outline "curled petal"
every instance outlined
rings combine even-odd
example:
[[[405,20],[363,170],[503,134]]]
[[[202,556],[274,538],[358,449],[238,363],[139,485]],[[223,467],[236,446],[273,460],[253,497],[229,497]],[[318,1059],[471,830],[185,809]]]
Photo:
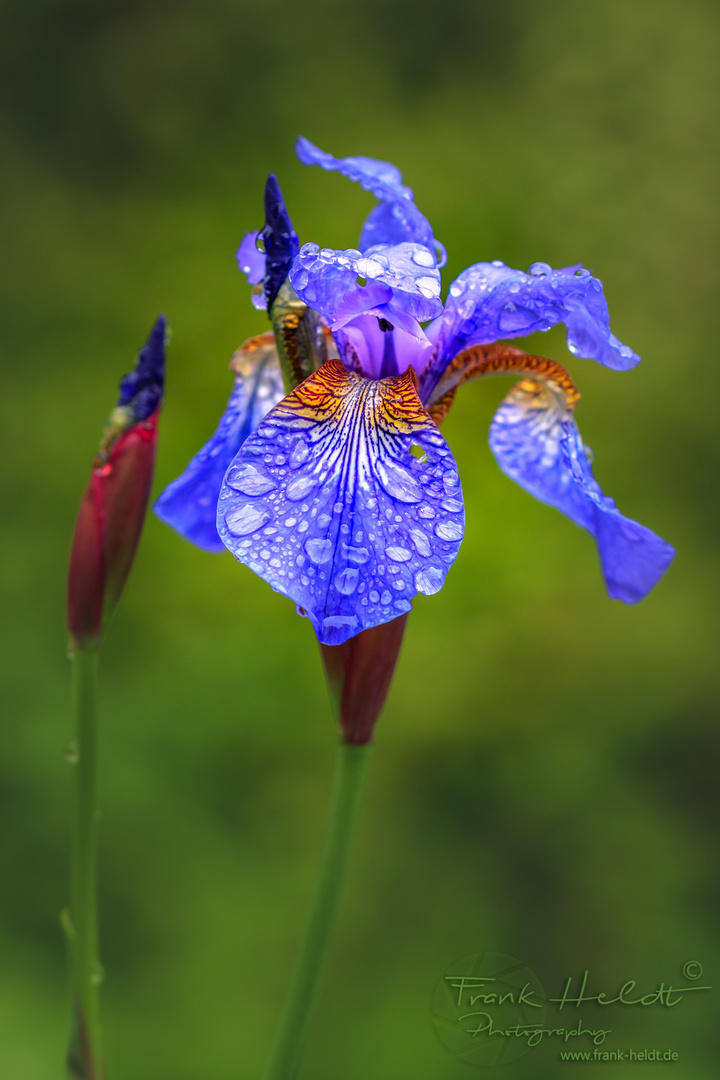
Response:
[[[417,399],[413,372],[377,381],[347,371],[340,361],[330,360],[286,397],[264,420],[242,448],[225,477],[218,507],[218,532],[235,557],[296,603],[310,617],[321,644],[338,645],[365,629],[388,621],[410,610],[412,597],[418,592],[431,594],[439,590],[459,549],[464,530],[464,511],[457,471],[449,448]]]
[[[447,365],[459,351],[473,345],[484,344],[546,330],[560,321],[568,328],[568,347],[574,354],[595,360],[615,370],[626,370],[636,366],[640,358],[610,332],[608,311],[601,282],[584,269],[574,267],[553,271],[547,264],[535,263],[527,274],[497,262],[475,264],[464,271],[451,286],[444,312],[426,331],[436,347],[436,353],[423,381],[423,401],[427,388],[433,388]]]
[[[466,382],[485,377],[515,373],[527,373],[544,383],[557,398],[563,408],[572,408],[579,399],[580,395],[567,371],[557,362],[527,353],[504,343],[495,343],[488,345],[476,346],[463,350],[448,364],[441,378],[426,398],[426,407],[436,423],[441,424],[453,402],[456,389]]]
[[[443,309],[440,297],[440,275],[427,249],[420,244],[404,243],[393,246],[380,245],[362,253],[355,249],[340,250],[320,249],[317,244],[304,244],[290,271],[290,281],[297,295],[307,304],[319,312],[335,330],[361,314],[373,314],[413,333],[416,325],[437,315]],[[358,285],[358,278],[365,278],[366,285]]]
[[[165,489],[154,505],[155,514],[188,540],[207,550],[220,552],[224,549],[216,528],[217,504],[223,477],[230,463],[244,442],[268,411],[282,398],[284,391],[273,335],[266,333],[248,340],[234,355],[230,365],[236,374],[231,396],[215,433],[206,445],[195,456],[182,474]]]
[[[621,514],[612,499],[604,495],[593,476],[587,454],[570,409],[566,405],[561,391],[546,382],[528,378],[517,384],[497,411],[490,428],[490,445],[502,470],[538,499],[556,507],[595,537],[608,594],[627,603],[636,603],[650,591],[663,575],[674,556],[674,549],[650,530]]]
[[[327,171],[336,171],[361,185],[364,189],[373,193],[380,203],[370,214],[365,223],[360,241],[360,247],[363,251],[377,244],[396,244],[404,242],[416,242],[435,252],[436,245],[430,224],[413,203],[413,191],[403,184],[400,171],[389,163],[365,157],[348,157],[340,159],[319,149],[303,137],[299,137],[296,144],[296,153],[300,161],[307,165],[318,165]]]

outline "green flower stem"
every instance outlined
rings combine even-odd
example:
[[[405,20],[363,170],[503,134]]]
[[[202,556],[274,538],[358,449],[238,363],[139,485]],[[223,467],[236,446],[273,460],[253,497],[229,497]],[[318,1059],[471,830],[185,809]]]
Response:
[[[298,959],[293,982],[276,1040],[265,1080],[294,1080],[299,1069],[311,1011],[316,996],[326,959],[333,929],[337,916],[358,816],[362,791],[372,746],[341,744],[338,749],[331,804],[323,851],[310,913]]]
[[[76,787],[72,843],[71,898],[69,936],[70,942],[75,1013],[75,1029],[72,1036],[68,1056],[69,1075],[87,1080],[102,1080],[103,1074],[99,1012],[99,985],[101,976],[98,953],[98,933],[96,879],[98,822],[97,791],[97,687],[98,653],[96,648],[78,649],[72,657],[75,711],[75,742],[71,759],[74,763]]]

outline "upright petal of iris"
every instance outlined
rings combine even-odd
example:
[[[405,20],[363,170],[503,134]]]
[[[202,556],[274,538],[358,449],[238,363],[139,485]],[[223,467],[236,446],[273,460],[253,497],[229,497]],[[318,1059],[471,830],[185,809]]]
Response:
[[[435,317],[442,311],[440,275],[424,245],[411,243],[375,247],[363,253],[355,249],[340,250],[322,249],[316,244],[308,243],[303,246],[291,269],[290,281],[297,295],[326,319],[334,331],[362,314],[373,315],[410,334],[425,339],[419,323]],[[364,285],[358,282],[359,278],[365,279]]]
[[[242,562],[291,599],[310,617],[321,644],[338,645],[368,627],[376,626],[410,610],[412,597],[418,592],[433,594],[442,587],[447,571],[457,555],[464,531],[464,510],[457,470],[450,449],[417,398],[413,371],[377,382],[348,371],[340,361],[328,361],[270,412],[242,448],[225,477],[218,507],[218,531],[226,546]]]
[[[338,171],[375,195],[379,202],[367,218],[360,239],[360,249],[364,252],[372,246],[410,242],[421,244],[433,253],[433,262],[436,263],[435,253],[440,252],[440,265],[444,265],[446,258],[444,249],[434,237],[431,225],[414,204],[412,190],[402,183],[401,172],[391,163],[360,156],[339,159],[319,149],[305,138],[300,136],[296,144],[296,152],[300,161],[307,165],[318,165],[328,171]]]

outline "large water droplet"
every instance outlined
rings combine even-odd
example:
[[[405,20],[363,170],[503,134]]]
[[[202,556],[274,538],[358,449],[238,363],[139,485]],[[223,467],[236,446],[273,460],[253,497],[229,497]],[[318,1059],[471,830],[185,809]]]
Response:
[[[344,544],[342,550],[345,557],[349,561],[360,565],[366,563],[370,557],[368,549],[364,547],[356,547]]]
[[[441,291],[440,282],[436,279],[428,276],[418,277],[415,284],[422,294],[427,298],[432,299],[439,296]]]
[[[536,323],[538,318],[535,313],[523,307],[508,303],[502,310],[499,317],[498,324],[500,331],[504,333],[513,333],[528,329]]]
[[[385,553],[388,558],[398,563],[407,562],[411,557],[411,552],[406,548],[399,546],[389,546],[385,548]]]
[[[427,248],[420,248],[412,253],[412,261],[416,263],[417,265],[425,267],[433,267],[435,264],[435,259],[432,253]]]
[[[285,493],[287,498],[292,501],[301,501],[315,485],[315,478],[312,474],[306,475],[298,477],[290,482],[287,486]]]
[[[452,519],[448,519],[443,521],[438,522],[435,527],[435,534],[441,539],[448,541],[457,541],[462,539],[464,530],[461,522]]]
[[[426,595],[431,595],[437,592],[441,588],[443,581],[443,576],[442,572],[438,567],[430,566],[417,572],[414,579],[417,590]]]
[[[333,550],[333,544],[331,540],[327,539],[319,539],[315,538],[305,542],[305,550],[315,564],[320,565],[326,563],[331,559]]]
[[[269,513],[262,508],[249,503],[227,514],[225,520],[228,530],[235,536],[247,535],[257,530],[270,519]]]
[[[355,568],[347,568],[335,576],[334,583],[337,590],[346,595],[350,595],[356,590],[359,576],[359,570]]]
[[[347,626],[352,629],[358,624],[358,618],[355,616],[342,616],[341,615],[328,617],[323,620],[323,626],[328,629],[333,628],[342,628]]]
[[[415,503],[422,501],[422,492],[420,486],[410,472],[402,466],[391,460],[385,461],[379,460],[376,465],[376,469],[379,480],[386,492],[394,498],[405,503]]]
[[[292,469],[296,469],[306,461],[310,453],[310,449],[307,443],[300,438],[293,447],[290,457],[289,465]]]
[[[409,534],[411,539],[419,554],[426,557],[430,556],[432,552],[430,541],[426,534],[421,530],[417,528],[411,528]]]
[[[250,496],[257,496],[267,493],[276,486],[273,480],[252,464],[245,462],[233,467],[229,469],[225,479],[227,484],[237,491]]]
[[[374,259],[362,258],[357,260],[356,265],[356,270],[359,275],[371,279],[379,277],[383,275],[384,269],[380,262]]]

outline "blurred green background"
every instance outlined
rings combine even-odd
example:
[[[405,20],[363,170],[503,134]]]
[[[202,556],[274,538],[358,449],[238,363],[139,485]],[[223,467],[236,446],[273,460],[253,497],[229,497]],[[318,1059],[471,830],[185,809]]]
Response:
[[[569,356],[559,330],[530,339],[529,347],[567,363],[584,396],[577,414],[603,486],[624,510],[672,541],[680,553],[666,580],[636,609],[606,599],[591,538],[502,476],[487,447],[487,425],[509,382],[476,383],[462,392],[444,428],[460,465],[468,512],[467,541],[442,593],[418,599],[378,738],[347,895],[305,1060],[303,1080],[461,1080],[479,1073],[454,1059],[435,1038],[429,1012],[434,987],[452,963],[473,952],[505,952],[530,965],[550,994],[588,967],[597,990],[678,981],[685,961],[701,962],[707,983],[720,984],[718,933],[717,525],[718,55],[720,8],[711,0],[446,0],[442,2],[289,0],[5,0],[0,13],[3,414],[3,721],[0,730],[0,1078],[27,1080],[60,1078],[67,1020],[66,966],[57,913],[67,901],[70,693],[64,626],[64,582],[70,534],[104,416],[159,310],[173,329],[156,489],[173,479],[213,429],[230,389],[229,356],[243,338],[266,328],[233,261],[240,236],[260,223],[265,174],[277,172],[301,238],[340,248],[354,244],[373,199],[346,180],[298,165],[292,147],[299,132],[336,154],[366,154],[398,163],[450,255],[445,284],[471,261],[585,263],[604,280],[615,332],[645,357],[640,369],[621,375]],[[202,554],[151,517],[131,581],[102,653],[102,934],[105,1036],[110,1080],[221,1080],[260,1077],[289,977],[318,856],[334,751],[333,729],[311,626],[232,557]],[[677,1049],[673,1075],[697,1079],[718,1075],[717,989],[673,1009],[612,1010],[613,1045]],[[505,1068],[517,1078],[604,1075],[605,1065],[559,1063],[557,1042]],[[617,1080],[662,1066],[615,1065]]]

